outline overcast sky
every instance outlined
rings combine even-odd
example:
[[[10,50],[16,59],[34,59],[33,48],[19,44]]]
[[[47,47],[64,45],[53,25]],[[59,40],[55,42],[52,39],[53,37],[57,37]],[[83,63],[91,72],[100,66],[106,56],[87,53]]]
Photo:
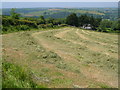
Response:
[[[3,2],[116,2],[120,1],[120,0],[0,0]]]

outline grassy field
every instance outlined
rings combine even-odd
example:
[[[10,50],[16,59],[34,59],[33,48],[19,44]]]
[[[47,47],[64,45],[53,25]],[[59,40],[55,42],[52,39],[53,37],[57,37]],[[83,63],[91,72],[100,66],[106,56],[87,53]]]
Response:
[[[69,27],[65,27],[65,28],[46,30],[48,31],[28,31],[12,33],[3,35],[3,68],[4,72],[3,72],[5,76],[3,76],[4,81],[3,82],[3,87],[36,87],[57,88],[117,88],[118,86],[118,45],[118,35],[114,34],[103,33],[85,30],[79,29],[80,28]],[[13,82],[13,85],[8,85],[9,82]],[[21,70],[23,70],[23,74],[19,74]],[[24,77],[26,78],[21,79],[19,78]],[[16,76],[15,80],[12,79]],[[9,68],[5,66],[9,66],[11,68]],[[18,85],[15,85],[16,81]]]
[[[104,15],[106,14],[95,11],[90,11],[77,9],[50,9],[46,10],[40,11],[25,13],[27,14],[22,13],[22,15],[27,16],[35,16],[44,15],[45,12],[49,13],[47,14],[50,15],[63,12],[77,13],[87,14],[86,13],[90,14],[99,15]]]

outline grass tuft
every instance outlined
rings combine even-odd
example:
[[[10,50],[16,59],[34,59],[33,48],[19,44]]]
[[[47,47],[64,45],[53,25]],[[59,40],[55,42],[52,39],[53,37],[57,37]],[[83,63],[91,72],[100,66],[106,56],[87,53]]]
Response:
[[[9,63],[10,62],[5,62],[2,64],[3,68],[3,74],[2,87],[5,88],[45,88],[42,86],[38,85],[34,82],[33,81],[29,71],[28,72],[25,68]]]

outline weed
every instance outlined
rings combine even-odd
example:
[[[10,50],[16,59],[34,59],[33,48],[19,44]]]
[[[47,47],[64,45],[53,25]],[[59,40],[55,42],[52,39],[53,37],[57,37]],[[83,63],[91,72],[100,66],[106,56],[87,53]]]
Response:
[[[60,63],[56,64],[56,67],[62,69],[68,70],[69,68],[67,64],[63,62],[58,62]]]
[[[46,59],[48,56],[49,55],[43,55],[42,58]]]
[[[42,71],[45,72],[49,72],[51,70],[48,68],[42,68]]]
[[[57,58],[58,57],[56,53],[50,52],[49,57],[52,58]]]
[[[109,86],[104,84],[100,84],[98,85],[102,88],[112,88]]]
[[[56,78],[51,81],[55,84],[71,84],[73,82],[71,80],[64,78],[60,79],[62,78]]]
[[[31,73],[24,68],[7,62],[4,62],[2,66],[3,66],[3,77],[2,84],[3,82],[2,87],[5,88],[45,88],[42,86],[37,85],[35,82],[34,83],[29,73]]]
[[[64,76],[64,74],[60,72],[59,72],[54,73],[58,76]]]

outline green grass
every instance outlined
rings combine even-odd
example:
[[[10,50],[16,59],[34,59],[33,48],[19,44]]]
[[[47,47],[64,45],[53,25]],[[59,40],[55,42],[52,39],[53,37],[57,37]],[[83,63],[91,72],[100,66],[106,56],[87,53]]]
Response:
[[[98,85],[102,88],[113,88],[103,83],[101,83]]]
[[[3,29],[0,33],[1,34],[7,34],[17,32],[30,31],[46,31],[51,29],[55,29],[64,28],[66,26],[63,27],[55,25],[54,27],[50,27],[40,28],[31,28],[24,30],[17,30],[16,28],[12,27],[11,28],[9,27],[6,28],[10,28],[6,31],[3,31]]]
[[[8,62],[4,62],[2,66],[3,66],[3,77],[2,84],[3,82],[2,87],[5,88],[46,88],[43,86],[38,85],[34,82],[33,82],[32,78],[31,73],[24,68],[10,63]]]
[[[63,83],[67,85],[67,84],[71,84],[72,82],[73,81],[65,78],[60,79],[62,78],[55,78],[54,80],[53,78],[53,83],[56,84],[63,84]]]
[[[104,15],[106,14],[95,11],[90,11],[77,9],[62,9],[60,10],[55,11],[53,10],[54,11],[49,10],[39,11],[31,12],[24,14],[25,16],[30,15],[35,16],[44,15],[45,12],[50,13],[46,15],[53,15],[57,13],[66,12],[75,13],[79,13],[86,14],[86,13],[98,15]]]
[[[86,40],[79,37],[76,33],[77,28],[65,27],[67,28],[53,29],[43,29],[30,31],[26,31],[14,33],[3,35],[3,51],[4,51],[3,55],[3,59],[8,61],[12,63],[4,62],[3,65],[3,84],[4,88],[8,87],[17,88],[36,88],[41,87],[58,88],[63,87],[61,88],[67,87],[71,88],[75,87],[72,85],[77,85],[86,88],[86,87],[91,88],[108,88],[113,86],[108,84],[112,82],[112,79],[111,81],[112,75],[114,80],[116,80],[115,76],[118,73],[114,70],[117,70],[117,60],[113,57],[102,54],[105,52],[92,51],[91,49],[88,49],[92,47],[85,47],[88,46],[96,46],[96,44],[92,41],[94,41],[99,40],[94,37],[99,37],[104,39],[100,41],[104,43],[106,39],[110,39],[111,40],[107,43],[111,45],[111,44],[115,39],[116,41],[116,36],[115,36],[111,34],[102,33],[102,34],[98,32],[90,33],[91,36],[84,34],[80,29],[79,33],[80,33],[91,40]],[[97,45],[98,46],[97,48],[103,47],[104,51],[108,53],[112,51],[116,51],[116,47],[114,48],[106,47],[102,45]],[[61,36],[60,38],[55,36],[56,35],[60,36],[62,31],[63,35],[64,33],[63,37]],[[67,30],[71,30],[69,32],[65,33],[63,32]],[[98,70],[103,70],[103,72],[98,73]],[[78,42],[76,43],[72,43],[72,41]],[[106,80],[104,84],[102,80]],[[83,42],[83,45],[78,44]],[[39,32],[41,31],[45,31],[46,32]],[[90,70],[88,70],[89,68],[90,66]],[[95,79],[93,78],[95,75]],[[107,76],[111,76],[110,78]],[[114,87],[118,87],[116,86],[114,85]],[[95,38],[94,40],[92,39]],[[111,51],[106,51],[109,50]],[[13,63],[15,64],[10,64]],[[24,67],[26,66],[27,68]],[[111,69],[114,68],[116,69]]]

